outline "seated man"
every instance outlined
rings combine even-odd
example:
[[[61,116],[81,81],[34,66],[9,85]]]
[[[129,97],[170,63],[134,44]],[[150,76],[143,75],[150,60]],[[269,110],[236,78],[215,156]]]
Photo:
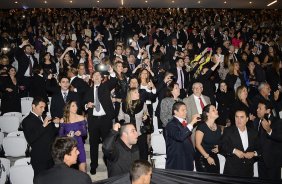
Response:
[[[150,163],[148,161],[144,160],[136,160],[132,165],[130,171],[130,175],[131,183],[134,184],[150,184],[151,179],[152,175],[152,167]]]
[[[228,127],[224,129],[224,133],[223,133],[219,147],[220,153],[224,155],[226,159],[223,174],[244,177],[253,177],[254,173],[253,165],[255,161],[253,157],[257,156],[257,152],[259,147],[259,143],[257,133],[253,128],[246,127],[246,123],[248,122],[248,116],[247,112],[243,109],[238,109],[235,114],[235,126]]]
[[[54,167],[50,169],[40,173],[34,180],[34,184],[50,184],[48,183],[57,184],[61,184],[65,183],[70,184],[91,184],[91,178],[86,173],[70,168],[70,166],[76,163],[79,152],[77,149],[77,144],[76,140],[70,137],[61,137],[56,139],[52,147],[52,156],[54,160],[55,164],[55,166]]]
[[[139,152],[137,144],[136,146],[138,135],[136,129],[134,125],[130,123],[125,124],[121,126],[119,123],[117,123],[113,125],[113,129],[103,143],[103,147],[102,147],[105,158],[107,162],[108,177],[112,177],[118,175],[124,174],[129,172],[130,168],[131,165],[134,161],[139,159]]]

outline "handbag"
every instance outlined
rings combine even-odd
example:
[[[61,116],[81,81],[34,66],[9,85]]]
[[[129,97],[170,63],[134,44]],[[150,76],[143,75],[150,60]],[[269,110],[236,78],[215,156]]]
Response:
[[[142,121],[142,123],[140,127],[140,130],[141,134],[152,134],[154,132],[154,128],[152,120],[148,115],[147,118],[147,119]]]

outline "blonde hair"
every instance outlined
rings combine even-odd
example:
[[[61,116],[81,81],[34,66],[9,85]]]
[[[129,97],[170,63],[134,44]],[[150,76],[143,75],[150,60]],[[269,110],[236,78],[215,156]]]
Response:
[[[132,88],[128,90],[126,98],[126,111],[130,111],[132,114],[134,110],[137,105],[140,104],[140,99],[137,100],[136,103],[133,103],[132,96],[132,92],[134,92],[134,91],[139,89],[135,88]]]

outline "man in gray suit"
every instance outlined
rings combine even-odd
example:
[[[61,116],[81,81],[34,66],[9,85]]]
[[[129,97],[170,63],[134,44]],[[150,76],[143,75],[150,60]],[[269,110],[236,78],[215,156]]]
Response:
[[[211,103],[209,97],[202,95],[203,87],[202,83],[199,82],[195,82],[192,86],[192,88],[193,94],[190,96],[183,99],[183,101],[185,104],[187,108],[187,122],[191,122],[192,118],[193,115],[198,114],[202,114],[202,111],[203,107]]]
[[[209,104],[211,104],[210,99],[210,98],[204,95],[202,95],[203,90],[203,86],[202,83],[198,82],[194,82],[196,83],[193,83],[192,88],[193,94],[188,97],[184,98],[183,101],[185,104],[187,108],[187,122],[191,122],[192,120],[193,115],[198,114],[202,114],[203,107]],[[196,129],[193,129],[191,137],[192,142],[195,147],[195,137],[194,139]]]

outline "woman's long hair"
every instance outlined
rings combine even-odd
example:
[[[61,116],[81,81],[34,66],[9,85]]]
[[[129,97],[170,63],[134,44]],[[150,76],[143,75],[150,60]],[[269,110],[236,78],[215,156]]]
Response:
[[[207,105],[203,108],[203,110],[201,116],[201,120],[202,122],[206,122],[208,120],[208,116],[207,113],[209,113],[210,109],[210,108],[212,105],[213,104],[209,104]]]
[[[131,93],[136,90],[139,90],[136,88],[132,88],[128,90],[126,98],[126,107],[125,107],[127,112],[133,113],[136,107],[136,106],[140,104],[140,99],[139,99],[135,101],[132,100],[132,98]]]
[[[235,97],[236,99],[241,101],[240,95],[241,95],[243,89],[247,89],[247,87],[243,85],[242,85],[238,87],[236,91],[236,95],[235,93],[236,96]]]
[[[69,122],[70,112],[70,108],[72,103],[74,102],[76,105],[76,101],[71,100],[69,101],[65,104],[65,105],[63,113],[63,116],[64,122]]]
[[[147,75],[146,81],[147,83],[150,82],[150,78],[151,74],[150,73],[147,69],[143,68],[144,69],[141,69],[138,75],[138,80],[141,85],[142,80],[141,82],[141,76],[143,71],[147,71],[148,74]]]

